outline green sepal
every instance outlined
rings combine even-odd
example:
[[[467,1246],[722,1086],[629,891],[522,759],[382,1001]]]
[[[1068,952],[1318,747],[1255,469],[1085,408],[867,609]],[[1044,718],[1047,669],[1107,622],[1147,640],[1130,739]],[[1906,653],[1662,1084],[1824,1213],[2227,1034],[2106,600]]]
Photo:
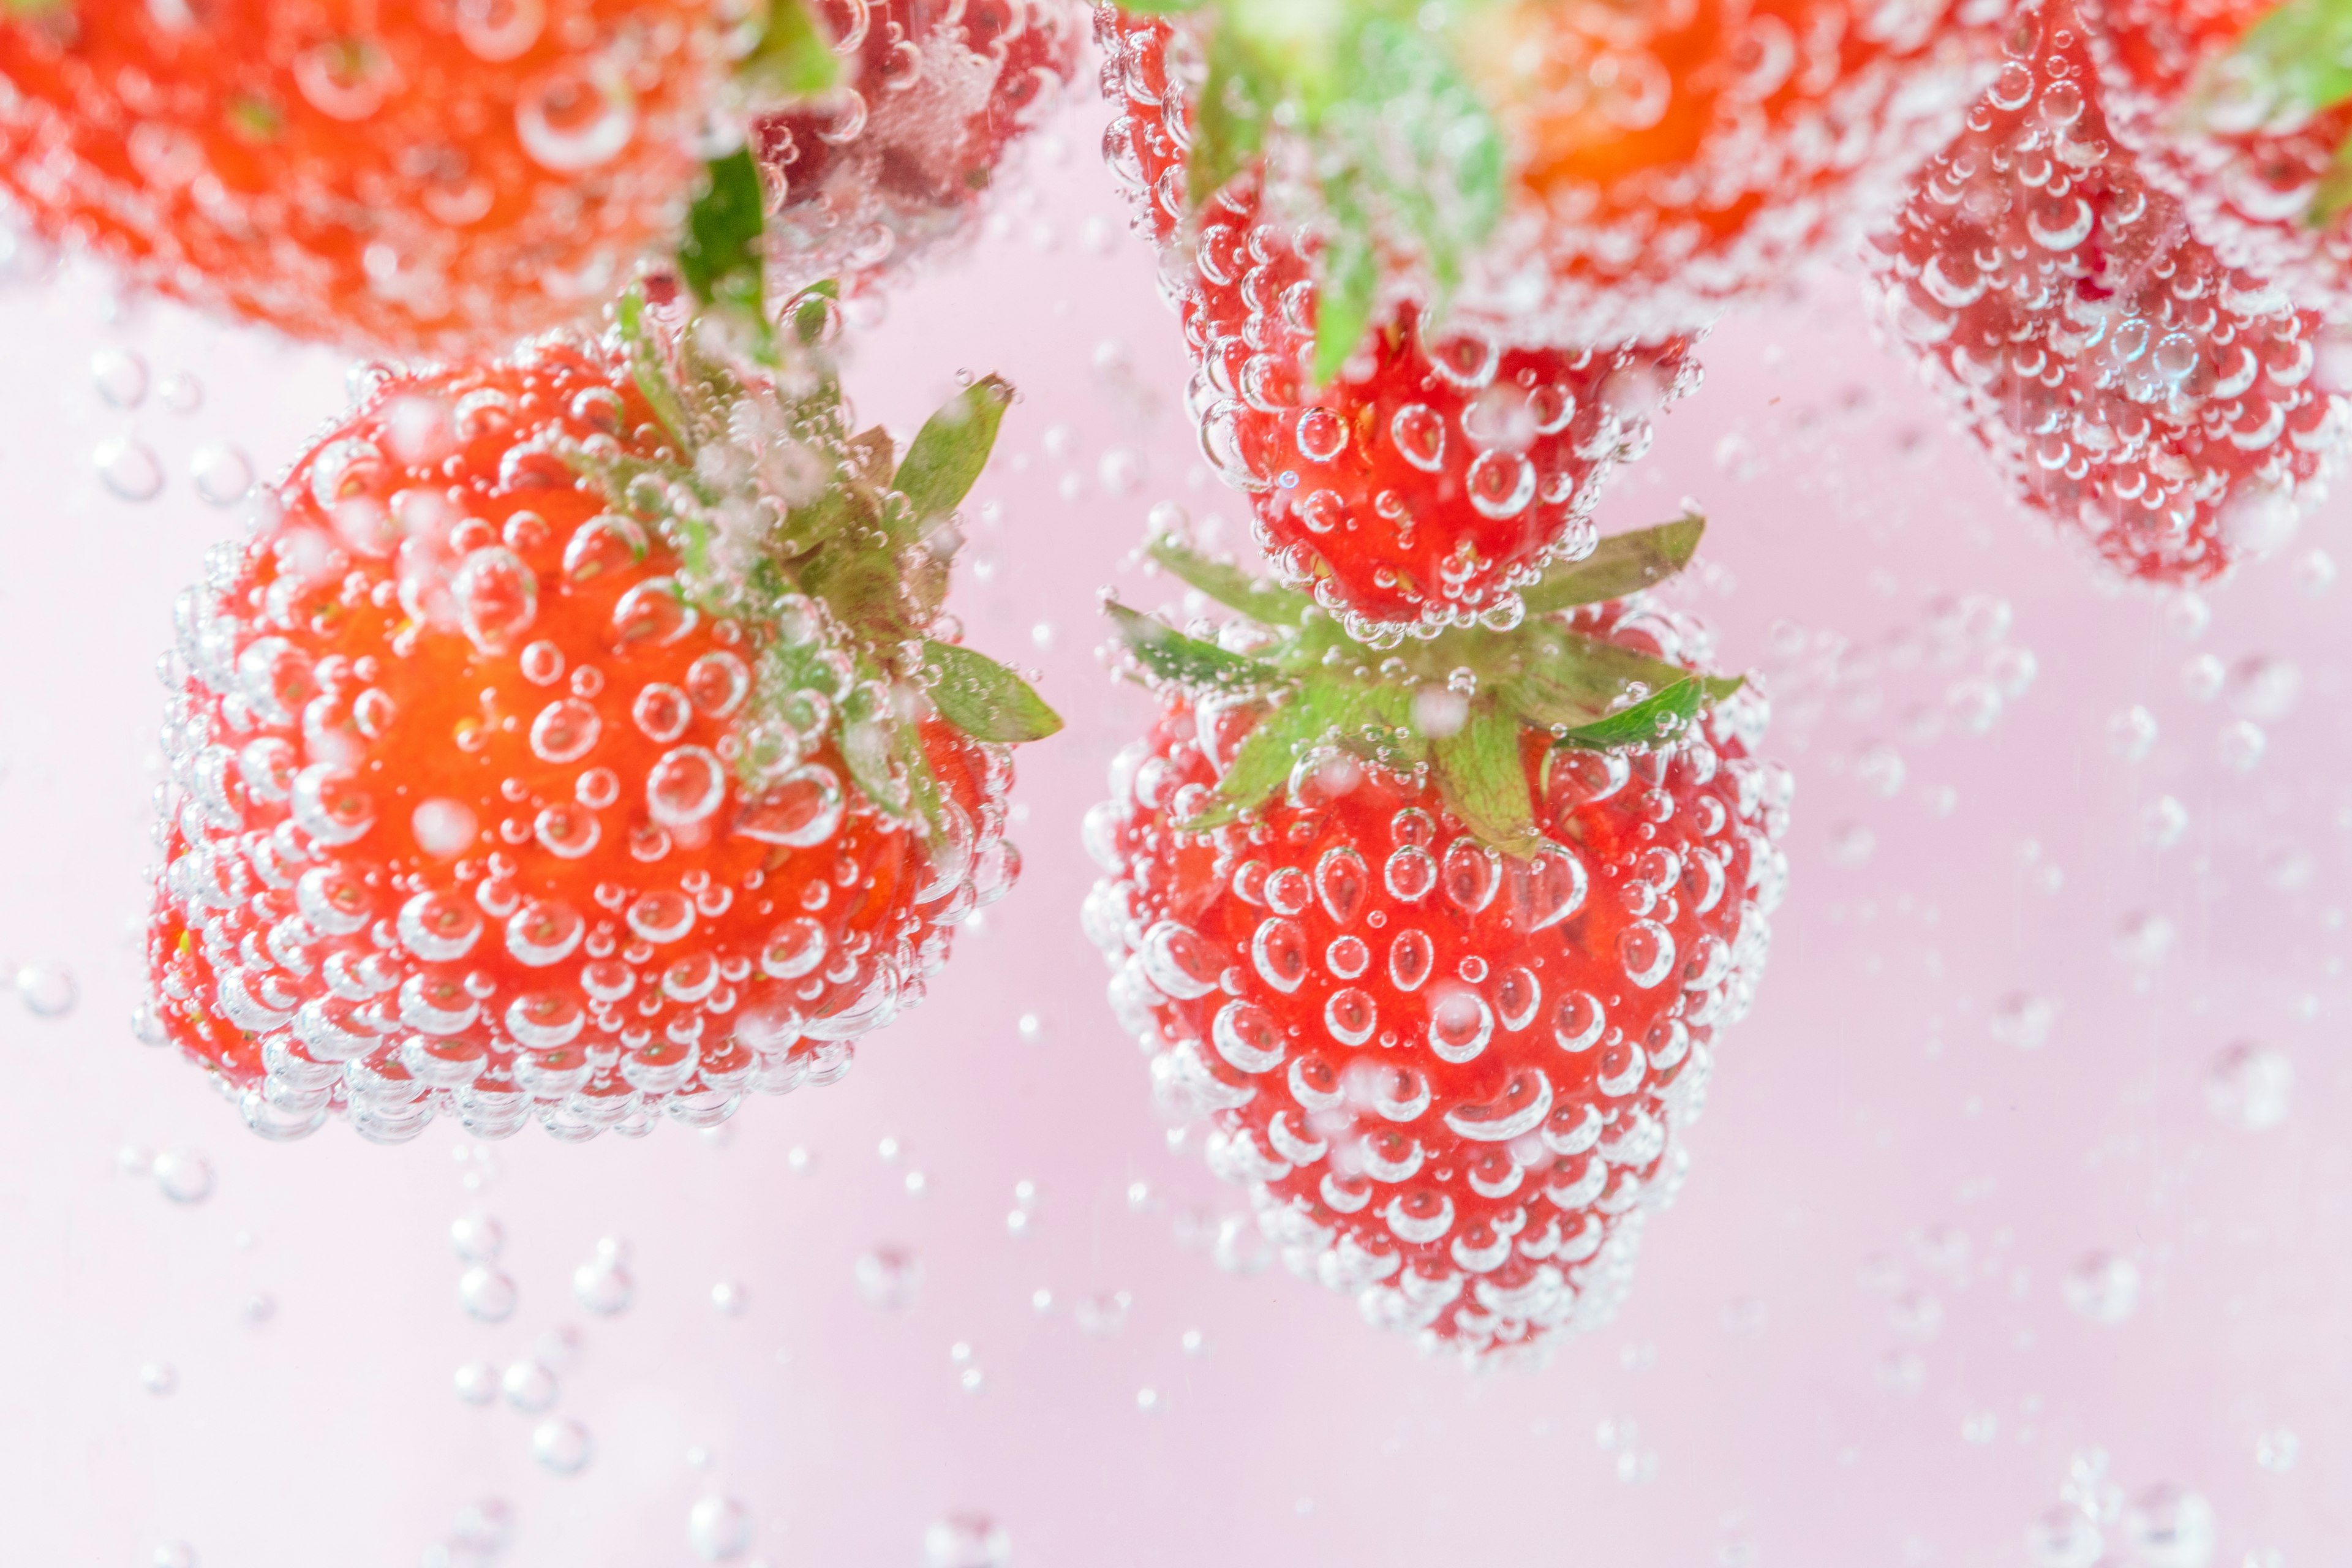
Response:
[[[1147,547],[1146,555],[1182,582],[1226,607],[1268,626],[1297,626],[1304,622],[1314,603],[1308,595],[1265,582],[1231,564],[1210,560],[1170,534],[1156,537]]]
[[[1255,689],[1276,682],[1282,678],[1273,667],[1173,630],[1163,623],[1111,600],[1103,606],[1117,637],[1144,668],[1158,679],[1227,690]]]
[[[682,455],[690,455],[697,446],[690,418],[645,320],[646,305],[642,289],[633,287],[622,295],[615,307],[615,322],[627,353],[633,381]]]
[[[1539,580],[1519,593],[1526,613],[1537,615],[1620,598],[1656,584],[1682,571],[1693,558],[1706,528],[1704,517],[1694,512],[1674,521],[1601,539],[1592,553],[1579,561],[1552,567]]]
[[[761,314],[765,303],[761,246],[765,229],[764,198],[758,168],[748,148],[740,150],[707,163],[702,189],[689,212],[685,235],[677,251],[677,264],[684,279],[700,302]]]
[[[1431,738],[1428,743],[1431,770],[1447,807],[1484,843],[1522,859],[1538,853],[1543,841],[1534,821],[1534,805],[1519,748],[1525,730],[1517,716],[1493,700],[1475,703],[1461,729],[1450,735]]]
[[[1652,747],[1678,736],[1706,708],[1738,690],[1745,681],[1687,675],[1654,693],[1597,721],[1574,728],[1558,737],[1557,745],[1580,750],[1610,751]]]
[[[840,84],[842,68],[830,42],[803,0],[769,0],[767,19],[759,42],[737,68],[737,76],[755,89],[782,98],[802,98],[824,92]]]
[[[1062,729],[1063,721],[1016,672],[982,654],[956,646],[926,639],[923,646],[931,700],[942,717],[976,741],[1017,744],[1045,738]]]
[[[1196,210],[1263,151],[1265,126],[1272,107],[1265,85],[1279,72],[1257,53],[1243,29],[1226,20],[1214,26],[1207,42],[1209,75],[1196,109],[1191,143],[1186,152],[1188,197]]]
[[[2326,171],[2315,189],[2310,208],[2305,216],[2306,225],[2315,227],[2326,227],[2352,205],[2352,137],[2347,137],[2336,150]]]
[[[1362,709],[1362,691],[1339,680],[1309,678],[1290,690],[1287,700],[1269,708],[1244,739],[1213,794],[1210,805],[1194,816],[1172,825],[1183,831],[1202,832],[1229,824],[1286,787],[1302,751],[1337,739],[1350,730]]]
[[[891,482],[893,488],[907,497],[918,521],[948,515],[964,500],[987,464],[1013,391],[1009,384],[992,374],[973,383],[929,418],[914,439]]]

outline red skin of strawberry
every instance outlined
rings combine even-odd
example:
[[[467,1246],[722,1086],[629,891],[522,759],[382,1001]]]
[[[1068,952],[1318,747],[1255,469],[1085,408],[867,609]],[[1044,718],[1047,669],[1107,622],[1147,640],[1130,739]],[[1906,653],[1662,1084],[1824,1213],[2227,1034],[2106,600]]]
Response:
[[[1117,970],[1112,1004],[1153,1058],[1153,1079],[1171,1113],[1210,1115],[1212,1167],[1250,1188],[1263,1225],[1294,1268],[1358,1295],[1365,1317],[1478,1360],[1524,1350],[1553,1331],[1600,1322],[1622,1294],[1642,1212],[1670,1198],[1683,1163],[1677,1137],[1696,1110],[1717,1030],[1743,1012],[1761,966],[1768,913],[1784,876],[1785,777],[1751,761],[1741,734],[1760,721],[1760,700],[1735,697],[1690,744],[1632,759],[1561,753],[1546,773],[1544,738],[1530,734],[1522,754],[1548,835],[1566,850],[1537,864],[1500,859],[1469,839],[1425,784],[1361,767],[1315,773],[1307,801],[1277,795],[1255,825],[1185,836],[1170,826],[1216,782],[1218,766],[1255,721],[1252,709],[1226,707],[1209,721],[1181,694],[1113,769],[1114,799],[1088,818],[1087,843],[1108,873],[1087,906],[1088,927]],[[1662,621],[1613,605],[1579,614],[1581,629],[1654,651]]]
[[[1577,344],[1667,340],[1710,326],[1726,307],[1783,287],[1808,260],[1838,253],[1896,199],[1903,178],[1956,125],[1991,45],[1983,5],[1956,3],[1895,12],[1847,0],[1696,0],[1678,5],[1594,5],[1522,0],[1490,9],[1465,35],[1465,63],[1512,147],[1513,177],[1502,226],[1472,265],[1457,306],[1475,317],[1514,323],[1522,341]],[[1164,245],[1181,230],[1188,200],[1181,165],[1189,139],[1188,93],[1203,74],[1197,47],[1165,20],[1097,9],[1106,92],[1122,110],[1106,134],[1106,154],[1135,197],[1139,227]],[[1168,58],[1180,37],[1183,66]]]
[[[2133,156],[2110,135],[2082,27],[2067,5],[2021,14],[2011,40],[2017,53],[1959,139],[1931,164],[1892,233],[1877,242],[1892,324],[1921,354],[1924,373],[1954,400],[2024,500],[2128,578],[2160,584],[2208,581],[2266,542],[2314,493],[2346,418],[2340,399],[2318,384],[2315,343],[2323,323],[2258,277],[2227,266],[2202,241],[2179,205],[2147,181]],[[2052,112],[2073,115],[2062,138],[2051,132]]]
[[[833,276],[863,282],[886,263],[961,231],[982,200],[1011,141],[1038,121],[1076,68],[1082,35],[1066,8],[1048,0],[870,0],[860,7],[831,0],[815,8],[844,52],[845,86],[824,100],[764,115],[755,122],[751,142],[772,193],[772,279],[782,292]]]
[[[534,1113],[556,1136],[574,1140],[661,1111],[703,1125],[725,1116],[747,1089],[780,1092],[845,1071],[856,1038],[918,999],[963,911],[1006,886],[1017,864],[1000,838],[1010,769],[1003,753],[928,719],[921,737],[946,793],[975,827],[967,866],[938,865],[913,831],[862,799],[826,729],[793,771],[754,790],[736,772],[751,676],[779,628],[696,613],[676,597],[677,552],[570,468],[550,441],[601,442],[651,457],[665,441],[626,368],[600,345],[540,341],[510,361],[385,382],[296,467],[277,492],[280,515],[182,601],[181,657],[188,670],[165,732],[173,773],[149,948],[156,1023],[241,1102],[257,1131],[298,1137],[338,1111],[379,1141],[412,1136],[438,1110],[488,1136],[510,1132]]]
[[[1588,519],[1610,468],[1647,450],[1652,414],[1698,383],[1692,340],[1584,352],[1501,344],[1475,329],[1457,324],[1428,342],[1419,307],[1407,302],[1331,385],[1316,394],[1301,367],[1311,356],[1315,287],[1308,261],[1284,230],[1259,222],[1257,179],[1245,174],[1217,195],[1202,215],[1192,279],[1182,298],[1183,327],[1198,369],[1190,395],[1206,451],[1228,481],[1251,490],[1258,539],[1286,582],[1306,587],[1361,636],[1381,626],[1464,624],[1492,612],[1513,615],[1517,593],[1550,562],[1589,553],[1597,537]]]
[[[715,83],[719,26],[708,0],[538,0],[527,6],[324,0],[71,0],[58,9],[0,25],[0,189],[43,236],[89,247],[151,289],[309,338],[373,342],[401,353],[453,353],[485,348],[583,315],[625,284],[640,255],[667,247],[691,196],[698,168],[686,141]]]
[[[2082,6],[2105,86],[2108,116],[2116,134],[2138,153],[2147,178],[2182,203],[2200,234],[2230,263],[2279,279],[2303,306],[2321,310],[2338,324],[2352,319],[2352,219],[2341,215],[2323,225],[2309,222],[2312,195],[2352,128],[2352,105],[2342,105],[2286,122],[2258,117],[2242,125],[2201,128],[2189,123],[2180,111],[2203,67],[2229,53],[2247,28],[2274,8],[2277,0],[2100,0]]]

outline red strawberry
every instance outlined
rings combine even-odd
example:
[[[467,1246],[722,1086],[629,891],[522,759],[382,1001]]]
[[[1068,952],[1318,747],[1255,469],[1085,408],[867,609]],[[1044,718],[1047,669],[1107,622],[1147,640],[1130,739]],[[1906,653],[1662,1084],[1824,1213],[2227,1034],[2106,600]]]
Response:
[[[1108,92],[1121,108],[1105,148],[1139,198],[1139,224],[1163,242],[1248,153],[1304,132],[1306,155],[1292,161],[1321,185],[1318,218],[1343,235],[1369,219],[1391,269],[1460,270],[1459,307],[1513,327],[1521,342],[1571,344],[1667,338],[1707,326],[1727,305],[1784,285],[1804,262],[1836,251],[1895,200],[1903,176],[1958,122],[1989,51],[1988,4],[1949,0],[1895,9],[1843,0],[1697,0],[1673,6],[1596,6],[1529,0],[1464,8],[1416,28],[1368,4],[1324,7],[1308,18],[1234,0],[1202,0],[1196,21],[1097,13]],[[1206,142],[1205,178],[1171,175],[1197,140]],[[1192,120],[1199,100],[1220,106],[1204,137]],[[1475,159],[1442,153],[1442,146],[1485,148]]]
[[[780,289],[796,289],[829,276],[855,280],[965,228],[1013,139],[1042,121],[1076,69],[1082,34],[1068,6],[1054,0],[832,0],[818,8],[847,61],[847,85],[808,103],[761,116],[751,133],[759,162],[772,191],[771,277]]]
[[[446,1111],[485,1136],[509,1133],[534,1114],[559,1138],[643,1127],[659,1110],[701,1125],[727,1116],[748,1089],[780,1092],[845,1071],[856,1040],[919,999],[964,912],[1006,890],[1019,865],[1003,833],[1011,742],[1049,732],[1056,721],[1009,670],[928,637],[946,584],[953,506],[980,469],[1003,405],[1001,384],[981,383],[940,414],[896,468],[882,431],[853,436],[823,350],[795,343],[772,376],[724,351],[710,328],[628,302],[606,341],[538,340],[505,361],[385,379],[292,470],[254,539],[217,549],[209,579],[179,605],[181,687],[164,734],[172,768],[150,949],[155,1023],[233,1093],[257,1131],[298,1137],[341,1110],[368,1137],[394,1142]]]
[[[1319,394],[1308,384],[1317,286],[1292,231],[1261,221],[1258,178],[1244,174],[1218,194],[1203,213],[1182,313],[1197,371],[1188,397],[1201,424],[1203,447],[1227,481],[1251,491],[1258,539],[1286,584],[1308,588],[1360,638],[1517,616],[1516,592],[1557,560],[1573,560],[1593,547],[1589,518],[1610,469],[1648,449],[1653,414],[1698,384],[1691,338],[1598,352],[1522,346],[1457,320],[1428,341],[1423,307],[1406,302]]]
[[[89,246],[152,289],[316,338],[366,340],[404,349],[463,352],[582,316],[625,285],[640,254],[662,247],[684,214],[698,168],[687,140],[719,80],[720,24],[709,0],[500,0],[394,6],[352,0],[47,1],[0,8],[0,185],[37,229]]]
[[[1107,874],[1087,906],[1087,927],[1114,965],[1113,1007],[1150,1054],[1160,1102],[1178,1118],[1209,1117],[1212,1168],[1250,1188],[1262,1225],[1296,1270],[1357,1295],[1365,1317],[1479,1361],[1602,1321],[1622,1295],[1643,1212],[1672,1197],[1684,1167],[1679,1134],[1696,1113],[1717,1030],[1742,1014],[1759,977],[1781,879],[1786,776],[1750,759],[1764,704],[1664,661],[1704,656],[1705,634],[1673,615],[1618,601],[1533,617],[1514,633],[1455,632],[1374,670],[1297,596],[1258,587],[1163,544],[1158,553],[1194,584],[1298,629],[1271,645],[1262,632],[1223,640],[1259,650],[1244,658],[1120,611],[1123,636],[1164,689],[1160,720],[1112,765],[1113,799],[1088,816],[1086,840]],[[1643,581],[1615,549],[1549,579],[1549,598],[1567,605]],[[1645,698],[1611,712],[1612,693]]]
[[[2072,5],[2059,1],[2019,13],[2009,37],[2011,58],[1961,138],[1933,163],[1892,233],[1878,242],[1889,317],[2027,500],[2127,576],[2159,582],[2208,580],[2273,539],[2311,497],[2345,425],[2341,401],[2315,376],[2317,315],[2294,309],[2281,290],[2218,259],[2173,198],[2151,185],[2107,129],[2100,84]]]
[[[2352,138],[2352,102],[2324,62],[2342,60],[2352,37],[2341,8],[2319,0],[2099,0],[2082,8],[2105,83],[2106,110],[2115,133],[2139,155],[2148,179],[2180,200],[2196,229],[2230,263],[2280,280],[2305,305],[2340,321],[2352,318],[2352,186],[2343,152]]]

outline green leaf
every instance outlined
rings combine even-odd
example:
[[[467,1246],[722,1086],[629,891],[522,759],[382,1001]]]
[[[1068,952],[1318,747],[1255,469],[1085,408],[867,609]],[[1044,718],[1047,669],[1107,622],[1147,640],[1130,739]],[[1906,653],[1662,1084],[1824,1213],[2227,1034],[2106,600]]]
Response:
[[[1350,201],[1332,203],[1337,228],[1327,238],[1316,305],[1316,331],[1311,374],[1318,388],[1329,386],[1370,327],[1378,302],[1380,274],[1378,251],[1361,205]]]
[[[2352,207],[2352,137],[2347,137],[2335,151],[2329,165],[2314,191],[2311,207],[2305,216],[2306,223],[2313,227],[2326,227],[2348,207]]]
[[[1147,555],[1180,580],[1218,603],[1267,626],[1297,626],[1303,622],[1313,604],[1309,596],[1262,580],[1231,564],[1210,560],[1170,534],[1156,537],[1147,548]]]
[[[1600,721],[1572,729],[1556,743],[1575,749],[1602,751],[1648,747],[1677,735],[1709,701],[1710,682],[1699,677],[1687,677]]]
[[[1118,638],[1154,678],[1191,686],[1238,690],[1251,689],[1276,682],[1281,678],[1272,667],[1178,632],[1160,622],[1112,601],[1103,606]]]
[[[978,741],[1015,744],[1042,739],[1062,729],[1062,721],[1019,675],[1007,667],[970,649],[927,639],[924,646],[926,662],[938,675],[928,689],[934,705],[947,721]]]
[[[840,83],[840,60],[803,0],[770,0],[768,19],[760,42],[738,68],[738,75],[757,88],[788,99],[819,94]]]
[[[632,378],[682,454],[691,455],[696,447],[691,421],[646,321],[646,303],[642,289],[634,287],[622,296],[616,307],[616,325],[629,358]]]
[[[1243,31],[1227,16],[1213,27],[1207,43],[1209,73],[1196,107],[1192,142],[1186,153],[1188,195],[1194,208],[1202,205],[1249,162],[1262,153],[1266,124],[1278,86],[1279,72],[1255,52]]]
[[[1684,569],[1693,557],[1706,529],[1705,517],[1693,513],[1671,522],[1604,538],[1591,554],[1580,561],[1552,567],[1535,584],[1521,592],[1521,602],[1528,614],[1540,614],[1620,598],[1666,579]]]
[[[1301,752],[1326,741],[1339,739],[1352,724],[1360,709],[1362,691],[1339,680],[1309,679],[1292,690],[1288,700],[1268,708],[1244,740],[1213,795],[1211,804],[1195,816],[1175,825],[1186,831],[1205,831],[1237,819],[1243,812],[1255,808],[1286,785]]]
[[[757,165],[746,148],[708,163],[703,190],[688,214],[686,235],[677,253],[681,274],[698,299],[706,304],[733,306],[758,314],[763,304],[764,282],[761,254],[765,221],[763,195]]]
[[[964,499],[986,466],[1013,389],[993,374],[976,382],[930,416],[916,437],[892,480],[892,487],[907,497],[918,521],[947,515]]]
[[[1534,822],[1534,805],[1519,749],[1523,728],[1517,717],[1496,702],[1475,704],[1463,728],[1452,735],[1432,738],[1428,746],[1432,770],[1448,808],[1485,844],[1522,858],[1532,858],[1543,842]]]

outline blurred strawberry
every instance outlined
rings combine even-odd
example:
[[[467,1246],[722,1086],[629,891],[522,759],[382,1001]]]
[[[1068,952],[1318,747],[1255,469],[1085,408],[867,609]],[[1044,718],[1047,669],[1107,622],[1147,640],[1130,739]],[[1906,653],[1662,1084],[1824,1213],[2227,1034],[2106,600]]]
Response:
[[[1766,954],[1766,916],[1780,893],[1787,778],[1748,757],[1765,718],[1761,699],[1674,663],[1704,658],[1705,636],[1678,617],[1618,598],[1686,561],[1699,530],[1691,522],[1618,538],[1528,593],[1547,608],[1512,632],[1455,631],[1374,666],[1300,596],[1259,584],[1162,540],[1154,554],[1192,585],[1255,616],[1201,641],[1113,605],[1123,641],[1162,696],[1160,721],[1113,764],[1113,800],[1088,815],[1085,837],[1107,874],[1087,906],[1087,929],[1113,963],[1112,1005],[1149,1054],[1161,1105],[1179,1120],[1207,1116],[1212,1168],[1249,1188],[1262,1225],[1294,1269],[1358,1296],[1364,1316],[1478,1362],[1605,1320],[1623,1294],[1643,1213],[1673,1196],[1683,1169],[1679,1135],[1697,1112],[1717,1031],[1744,1012]]]
[[[1314,11],[1204,0],[1176,21],[1105,15],[1106,88],[1123,109],[1105,145],[1140,198],[1139,225],[1164,241],[1226,180],[1269,149],[1312,201],[1286,196],[1281,216],[1315,225],[1329,242],[1321,373],[1332,369],[1398,286],[1512,329],[1518,341],[1571,345],[1670,337],[1706,326],[1730,302],[1786,285],[1801,264],[1840,248],[1895,202],[1904,175],[1958,124],[1991,47],[1982,0],[1945,0],[1894,10],[1844,0],[1701,0],[1677,6],[1625,7],[1516,0],[1459,8],[1432,23],[1362,0]]]
[[[2275,542],[2310,499],[2344,432],[2345,407],[2315,372],[2320,320],[2259,277],[2228,266],[2203,242],[2181,205],[2145,178],[2136,160],[2111,134],[2082,25],[2064,0],[2018,12],[2008,37],[2009,60],[1963,135],[1930,165],[1892,232],[1876,242],[1889,321],[1993,455],[2022,499],[2126,575],[2152,582],[2205,581]]]
[[[845,84],[802,104],[760,116],[752,142],[771,192],[771,281],[782,291],[834,277],[853,284],[932,244],[964,232],[1013,139],[1041,122],[1075,71],[1083,35],[1068,0],[826,0],[815,9],[844,58]]]
[[[2199,233],[2229,263],[2279,280],[2303,306],[2345,322],[2352,315],[2352,85],[2341,64],[2352,52],[2352,13],[2327,0],[2099,0],[2083,6],[2113,132],[2139,156],[2148,179],[2180,201]]]
[[[1019,861],[1003,837],[1011,742],[1048,734],[1058,723],[1013,672],[958,646],[940,606],[957,536],[950,513],[985,461],[1007,389],[983,381],[935,416],[899,461],[879,429],[853,436],[824,349],[831,302],[812,295],[790,313],[810,340],[747,360],[711,322],[631,300],[605,341],[536,340],[506,360],[382,380],[293,469],[250,542],[216,547],[211,574],[178,607],[181,686],[164,733],[173,773],[159,828],[165,858],[150,934],[152,1025],[236,1095],[257,1131],[299,1137],[341,1111],[371,1139],[400,1141],[442,1112],[490,1137],[537,1118],[558,1138],[645,1128],[658,1111],[702,1126],[729,1115],[743,1093],[831,1080],[848,1068],[855,1041],[919,999],[964,913],[1008,889]]]
[[[1008,139],[1034,120],[1045,83],[1073,68],[1074,30],[1045,0],[993,0],[950,8],[918,0],[827,0],[816,16],[798,0],[448,0],[390,6],[365,0],[41,0],[1,5],[0,193],[43,235],[89,247],[148,288],[306,337],[438,355],[490,352],[519,335],[582,320],[627,285],[641,262],[672,253],[713,149],[723,186],[749,133],[780,182],[761,204],[783,214],[766,247],[783,294],[828,275],[856,282],[970,216]]]
[[[1189,399],[1202,425],[1203,448],[1227,480],[1250,491],[1258,537],[1286,584],[1308,589],[1358,637],[1392,639],[1398,629],[1517,619],[1516,592],[1557,560],[1574,560],[1594,545],[1590,515],[1610,469],[1648,449],[1653,415],[1699,380],[1690,338],[1601,352],[1517,347],[1459,321],[1429,335],[1423,307],[1405,302],[1320,393],[1307,384],[1317,297],[1308,260],[1290,231],[1261,222],[1260,184],[1253,172],[1232,180],[1202,214],[1193,277],[1181,297],[1186,335],[1198,367]]]

